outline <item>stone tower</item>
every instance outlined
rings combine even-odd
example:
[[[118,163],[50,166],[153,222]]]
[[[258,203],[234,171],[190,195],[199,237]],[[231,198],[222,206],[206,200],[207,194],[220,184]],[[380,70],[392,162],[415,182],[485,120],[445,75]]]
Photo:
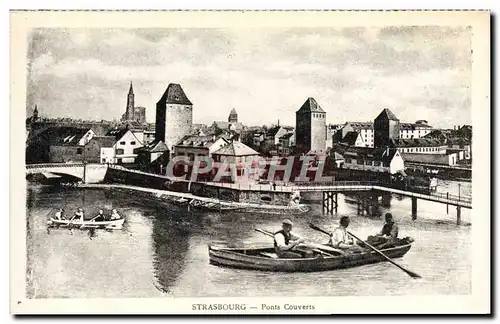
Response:
[[[228,122],[231,123],[237,123],[238,121],[238,115],[235,109],[233,108],[230,113],[228,118]]]
[[[319,153],[326,151],[326,113],[319,105],[314,98],[309,97],[296,113],[296,147],[298,153],[307,153],[310,151]]]
[[[375,118],[374,123],[374,147],[382,147],[390,144],[392,139],[399,139],[400,134],[399,123],[399,119],[390,110],[386,108]]]
[[[133,120],[134,118],[134,95],[132,83],[131,81],[129,91],[127,97],[127,103],[125,116],[125,120]]]
[[[192,126],[193,115],[192,114],[193,105],[184,92],[181,86],[178,84],[170,83],[165,92],[156,105],[156,123],[155,138],[164,142],[172,153],[173,151],[173,147],[186,135],[190,133]]]

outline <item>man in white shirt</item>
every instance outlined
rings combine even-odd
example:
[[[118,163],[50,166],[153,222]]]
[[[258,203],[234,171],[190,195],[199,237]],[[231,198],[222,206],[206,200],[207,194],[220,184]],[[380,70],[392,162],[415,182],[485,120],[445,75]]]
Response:
[[[331,234],[330,243],[333,247],[337,248],[351,252],[360,252],[364,250],[355,244],[354,240],[347,232],[347,228],[350,222],[349,216],[342,216],[340,220],[340,224]]]
[[[274,241],[275,251],[279,258],[301,258],[302,254],[296,249],[299,244],[304,242],[305,240],[295,234],[291,232],[293,224],[289,219],[285,219],[282,224],[282,230],[275,233],[274,237]]]

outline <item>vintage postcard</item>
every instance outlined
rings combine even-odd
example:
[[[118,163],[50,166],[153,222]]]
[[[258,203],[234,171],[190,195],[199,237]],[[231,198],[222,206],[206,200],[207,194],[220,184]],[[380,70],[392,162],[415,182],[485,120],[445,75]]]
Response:
[[[11,133],[10,296],[12,314],[490,314],[490,12],[484,11],[11,11]]]

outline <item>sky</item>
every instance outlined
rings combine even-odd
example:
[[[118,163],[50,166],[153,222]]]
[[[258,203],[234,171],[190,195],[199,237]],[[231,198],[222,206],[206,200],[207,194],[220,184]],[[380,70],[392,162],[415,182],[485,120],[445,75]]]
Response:
[[[434,126],[450,128],[454,125],[471,124],[471,29],[464,27],[450,28],[429,26],[425,27],[349,28],[328,28],[202,29],[33,29],[28,41],[27,92],[27,113],[29,117],[36,103],[41,116],[105,120],[119,119],[125,110],[129,84],[133,82],[136,106],[146,106],[146,119],[154,123],[156,105],[169,83],[180,83],[193,105],[193,122],[210,124],[215,120],[226,120],[232,108],[237,110],[240,121],[247,125],[280,124],[295,125],[295,113],[308,97],[313,97],[326,112],[328,123],[343,123],[347,121],[369,121],[374,119],[382,109],[389,108],[403,123],[424,119]]]

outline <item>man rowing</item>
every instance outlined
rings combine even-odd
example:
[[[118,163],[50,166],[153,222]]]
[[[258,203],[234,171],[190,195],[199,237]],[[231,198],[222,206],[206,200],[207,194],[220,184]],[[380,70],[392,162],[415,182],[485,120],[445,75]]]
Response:
[[[76,219],[81,221],[82,223],[84,220],[84,213],[82,208],[78,208],[74,215],[70,220],[71,221],[75,220]]]
[[[398,232],[399,230],[397,225],[393,218],[392,213],[385,213],[385,223],[382,228],[380,232],[374,236],[369,236],[366,242],[380,249],[395,246],[398,240]]]
[[[98,211],[98,215],[93,218],[92,220],[95,221],[105,221],[105,216],[102,209]]]
[[[347,227],[349,226],[350,220],[348,216],[342,216],[340,220],[339,225],[330,235],[330,240],[329,244],[335,248],[338,248],[347,252],[357,253],[364,251],[362,248],[355,244],[354,240],[347,232]]]
[[[64,214],[64,210],[65,209],[61,208],[55,213],[55,217],[57,220],[61,220],[65,219]]]
[[[118,213],[116,209],[113,209],[110,217],[111,220],[116,220],[121,219],[121,217]]]
[[[291,231],[293,227],[292,221],[288,219],[284,219],[282,223],[282,229],[274,233],[274,245],[276,254],[280,258],[302,258],[303,254],[310,255],[312,254],[312,251],[301,248],[299,249],[298,245],[305,242],[305,240]]]

